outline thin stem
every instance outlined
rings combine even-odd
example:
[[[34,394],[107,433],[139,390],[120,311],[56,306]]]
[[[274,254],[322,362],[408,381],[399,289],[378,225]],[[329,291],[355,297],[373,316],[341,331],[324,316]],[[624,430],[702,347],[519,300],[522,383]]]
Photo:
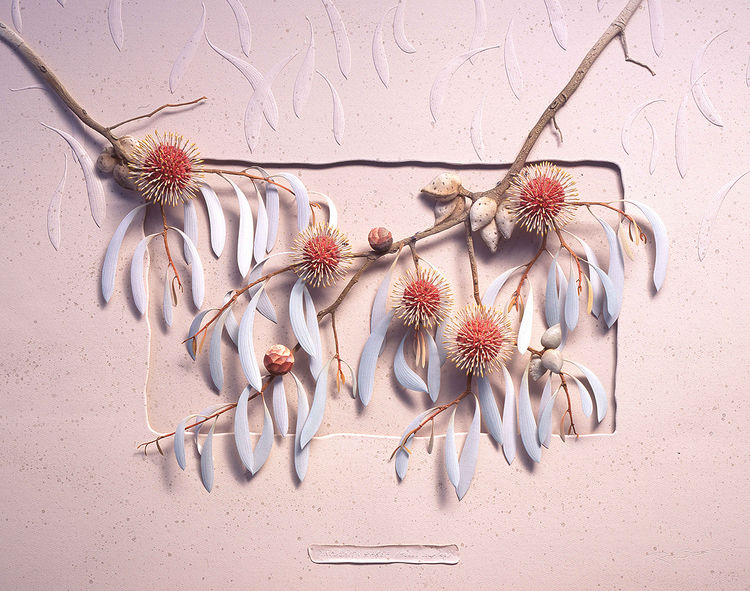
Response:
[[[160,203],[160,208],[163,224],[163,229],[161,233],[163,238],[166,253],[169,265],[172,269],[175,275],[180,290],[184,289],[183,288],[181,280],[175,264],[170,252],[168,237],[168,227],[164,206]]]
[[[169,103],[161,106],[146,114],[133,117],[110,126],[106,128],[109,131],[126,124],[140,119],[149,118],[161,111],[167,108],[178,108],[192,105],[207,99],[206,95],[199,98],[188,102],[178,103]]]
[[[628,214],[623,210],[613,206],[605,202],[571,202],[577,206],[585,206],[589,208],[592,206],[598,206],[603,207],[609,209],[618,213],[626,219],[637,228],[639,227],[634,218]],[[645,242],[647,241],[646,235],[639,229],[640,238]]]
[[[575,434],[578,438],[578,434],[575,427],[573,417],[572,410],[571,399],[567,383],[563,374],[559,374],[561,381],[561,385],[566,394],[567,402],[567,410],[563,415],[561,421],[561,434],[563,431],[563,427],[565,416],[568,415],[570,420],[570,425],[568,429],[568,434]]]
[[[577,266],[578,276],[577,282],[577,286],[578,294],[580,295],[582,288],[582,275],[583,275],[579,257],[574,251],[566,242],[564,238],[560,229],[555,224],[554,228],[560,242],[561,247],[568,251],[568,252],[575,262]]]
[[[621,31],[618,36],[623,50],[624,57],[626,62],[629,62],[639,66],[649,71],[652,76],[656,76],[656,74],[652,68],[644,63],[631,58],[629,54],[627,43],[624,31]]]
[[[420,264],[419,261],[420,259],[417,253],[415,244],[417,240],[412,240],[408,242],[411,253],[413,262],[416,269],[419,269]]]
[[[226,169],[221,169],[201,168],[200,171],[205,174],[229,175],[240,176],[254,180],[261,181],[274,185],[294,195],[294,191],[292,189],[274,181],[269,177],[250,174],[244,171],[234,171]]]
[[[480,295],[478,273],[470,220],[466,218],[465,223],[465,233],[466,243],[472,278],[474,298],[477,304],[481,306],[482,304]]]
[[[339,343],[338,332],[336,326],[336,322],[335,311],[330,314],[331,318],[331,324],[332,332],[334,337],[335,351],[334,357],[337,361],[337,370],[336,379],[337,391],[340,391],[340,386],[343,381],[345,384],[345,377],[342,368],[342,360],[341,360]]]
[[[508,308],[509,311],[513,306],[518,310],[519,308],[519,303],[522,285],[526,280],[531,269],[544,251],[545,251],[546,247],[547,234],[544,234],[539,249],[532,259],[525,265],[525,269],[519,281],[516,289],[511,296]]]

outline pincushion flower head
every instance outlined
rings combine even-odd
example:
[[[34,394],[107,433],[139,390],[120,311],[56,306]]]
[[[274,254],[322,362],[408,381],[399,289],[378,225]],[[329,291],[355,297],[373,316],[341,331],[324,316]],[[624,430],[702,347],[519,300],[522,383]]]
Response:
[[[394,289],[392,296],[395,316],[401,319],[405,324],[418,330],[422,328],[429,328],[442,322],[448,315],[452,302],[451,288],[445,278],[434,270],[420,266],[415,271],[409,270],[399,280]]]
[[[351,248],[348,238],[336,228],[324,223],[319,223],[308,227],[297,235],[293,249],[294,257],[295,273],[307,283],[316,287],[320,286],[327,287],[341,277],[351,263]]]
[[[198,184],[201,177],[200,167],[201,163],[196,146],[178,134],[170,133],[163,135],[156,132],[139,141],[133,152],[133,158],[130,163],[131,177],[139,191],[147,201],[155,202],[161,205],[176,205],[192,198],[198,192]]]
[[[448,356],[459,369],[469,374],[481,376],[494,372],[509,359],[515,343],[515,337],[509,318],[494,307],[469,304],[457,313],[447,326],[444,335]]]
[[[560,228],[571,220],[578,195],[574,180],[567,171],[549,162],[544,162],[527,166],[517,175],[512,178],[508,191],[510,195],[511,210],[516,222],[526,229],[543,235],[555,227]]]

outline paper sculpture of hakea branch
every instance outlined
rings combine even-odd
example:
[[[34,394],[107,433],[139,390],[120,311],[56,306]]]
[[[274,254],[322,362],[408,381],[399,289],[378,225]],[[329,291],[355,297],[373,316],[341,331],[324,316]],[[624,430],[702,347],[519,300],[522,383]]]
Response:
[[[564,346],[574,333],[584,300],[586,312],[602,318],[610,328],[619,316],[623,296],[624,254],[646,239],[637,220],[618,202],[595,202],[581,198],[569,173],[552,163],[526,164],[527,157],[542,131],[578,87],[605,46],[622,32],[641,0],[630,0],[588,53],[565,88],[552,101],[528,135],[508,173],[494,188],[471,192],[454,173],[442,173],[422,190],[435,199],[435,225],[395,242],[386,228],[374,227],[368,235],[370,250],[355,252],[339,226],[334,202],[325,195],[317,203],[300,179],[287,172],[272,176],[259,167],[237,170],[212,168],[203,163],[194,145],[176,134],[154,134],[141,139],[113,134],[121,125],[202,100],[166,105],[150,113],[105,128],[73,99],[49,68],[17,35],[0,22],[0,36],[30,62],[80,120],[111,143],[93,164],[77,140],[62,130],[54,130],[69,144],[84,172],[92,214],[99,225],[105,210],[103,190],[94,168],[136,192],[141,200],[119,224],[107,248],[102,271],[102,293],[107,302],[112,296],[121,243],[129,228],[150,208],[159,210],[163,229],[142,239],[133,252],[129,271],[135,305],[142,315],[148,307],[143,262],[151,241],[161,238],[167,259],[162,306],[166,325],[172,325],[172,309],[185,282],[175,262],[174,245],[179,244],[190,270],[193,305],[200,310],[204,299],[203,266],[197,246],[197,214],[193,199],[201,194],[208,210],[211,249],[218,258],[224,250],[226,231],[222,205],[211,183],[218,178],[230,184],[239,205],[240,218],[236,259],[246,285],[227,292],[220,307],[198,312],[184,341],[193,360],[207,345],[211,378],[217,390],[224,385],[221,344],[225,330],[236,346],[247,385],[234,402],[214,405],[181,419],[174,430],[141,445],[144,449],[171,437],[178,465],[186,468],[185,433],[194,432],[204,487],[211,491],[214,477],[212,444],[217,418],[233,411],[235,448],[244,466],[254,474],[265,464],[274,443],[274,429],[284,436],[290,430],[286,386],[295,385],[297,404],[293,459],[299,480],[305,479],[312,442],[323,420],[331,370],[338,386],[350,380],[353,394],[366,407],[372,400],[377,367],[389,328],[400,323],[404,331],[393,362],[393,373],[402,388],[428,395],[433,405],[407,425],[393,454],[398,479],[404,479],[414,437],[439,417],[449,410],[444,451],[446,471],[459,499],[465,495],[474,476],[482,421],[510,464],[515,458],[518,431],[525,451],[537,463],[557,422],[561,438],[577,434],[571,400],[571,385],[578,390],[584,415],[604,419],[608,400],[600,380],[585,365],[564,356]],[[376,260],[393,257],[375,295],[367,338],[356,371],[342,359],[336,325],[338,307]],[[454,308],[452,289],[444,275],[417,253],[418,242],[457,227],[463,230],[474,298]],[[298,343],[269,347],[259,364],[253,336],[257,313],[276,323],[279,319],[269,296],[273,277],[291,273],[298,276],[289,298],[288,320]],[[473,243],[476,236],[493,252],[515,231],[540,244],[528,263],[505,270],[481,292]],[[587,243],[565,227],[578,212],[587,213],[604,231],[609,250],[606,272]],[[664,281],[668,254],[667,231],[656,213],[644,203],[627,201],[638,209],[651,227],[656,253],[653,281],[657,291]],[[276,252],[280,198],[296,200],[298,234],[290,251]],[[544,297],[546,327],[538,348],[532,345],[532,321],[540,288],[530,284],[531,269],[549,262]],[[466,398],[474,399],[474,414],[460,454],[455,440],[455,408]],[[448,402],[439,403],[444,371],[465,375],[465,389]],[[247,410],[252,401],[262,405],[263,423],[260,437],[253,446]],[[344,283],[331,303],[318,311],[309,286],[329,288]],[[319,323],[330,316],[334,355],[324,358]],[[533,414],[529,383],[546,377],[537,417]],[[394,282],[395,264],[407,249],[414,265]],[[516,354],[524,357],[524,371],[515,380],[506,364]],[[616,212],[621,220],[616,230],[596,214],[603,209]],[[494,394],[496,374],[502,374],[503,403],[502,416]],[[309,372],[315,384],[311,403],[299,376]],[[552,417],[557,396],[565,395],[566,408],[561,417]],[[238,322],[232,307],[242,297],[250,301]],[[168,222],[177,206],[183,209],[182,229]],[[241,184],[255,188],[256,216]],[[504,285],[515,286],[508,300],[497,303],[498,296]],[[273,271],[264,268],[274,256],[283,263]],[[414,345],[416,370],[406,359]],[[561,261],[567,257],[571,271],[567,276]],[[303,351],[309,367],[299,368]],[[202,444],[198,436],[208,428]]]

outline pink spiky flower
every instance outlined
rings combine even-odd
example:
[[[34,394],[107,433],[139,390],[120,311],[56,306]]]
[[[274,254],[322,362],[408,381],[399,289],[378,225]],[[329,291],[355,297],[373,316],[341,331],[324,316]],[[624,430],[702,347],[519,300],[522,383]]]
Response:
[[[429,328],[439,323],[447,317],[452,303],[452,298],[450,286],[443,276],[431,269],[420,266],[414,271],[408,270],[405,275],[401,276],[392,293],[395,316],[402,319],[406,325],[411,326],[418,330],[422,328]]]
[[[344,274],[351,262],[351,248],[348,238],[336,228],[324,223],[319,223],[308,227],[297,235],[293,249],[296,274],[310,284],[316,287],[321,286],[326,287],[333,283]]]
[[[512,178],[508,193],[510,194],[511,208],[515,221],[526,229],[541,234],[545,234],[556,227],[560,228],[570,221],[575,210],[574,204],[578,195],[574,180],[567,171],[549,162],[527,166],[517,175]]]
[[[494,372],[509,359],[515,343],[515,335],[507,316],[493,307],[469,304],[456,314],[446,328],[444,335],[446,347],[450,358],[459,369],[470,375],[477,375],[481,376]]]
[[[198,183],[201,176],[200,169],[201,162],[195,145],[177,134],[169,133],[162,136],[156,131],[153,136],[149,135],[138,143],[133,155],[133,159],[129,164],[132,178],[137,188],[146,200],[163,205],[176,205],[192,198],[198,192]]]

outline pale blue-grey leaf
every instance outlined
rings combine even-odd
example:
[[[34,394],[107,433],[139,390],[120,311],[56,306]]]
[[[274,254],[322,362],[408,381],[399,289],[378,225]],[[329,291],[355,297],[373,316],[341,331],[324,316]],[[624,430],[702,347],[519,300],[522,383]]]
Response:
[[[566,292],[564,314],[565,323],[568,331],[572,332],[577,325],[579,314],[578,282],[575,277],[573,277],[571,272],[571,277],[568,284]]]
[[[556,397],[558,392],[552,393],[552,378],[549,376],[545,384],[540,402],[538,416],[538,425],[537,434],[539,443],[549,449],[551,439],[551,417]]]
[[[384,275],[380,283],[375,296],[371,310],[370,325],[371,333],[374,329],[382,320],[388,312],[388,296],[390,292],[390,288],[394,269],[402,250],[399,250],[389,268]]]
[[[390,323],[393,318],[394,312],[391,310],[372,331],[365,344],[360,358],[358,372],[358,383],[359,395],[361,402],[365,407],[371,399],[374,385],[375,372],[378,358]]]
[[[209,347],[209,360],[210,374],[214,385],[218,391],[221,391],[224,381],[223,367],[221,355],[221,350],[222,336],[224,329],[227,316],[229,309],[227,309],[219,316],[214,325]]]
[[[602,309],[602,302],[604,294],[602,282],[598,274],[594,270],[591,265],[600,267],[596,254],[590,246],[583,239],[576,235],[571,234],[581,245],[584,250],[587,264],[590,263],[589,268],[589,276],[592,293],[593,302],[592,309],[592,313],[597,319]]]
[[[475,395],[475,408],[473,418],[461,451],[459,462],[459,468],[460,478],[455,490],[459,501],[464,497],[469,488],[475,472],[479,450],[481,419],[480,404]]]
[[[234,422],[234,437],[237,450],[242,463],[248,471],[252,472],[254,468],[254,456],[251,443],[247,412],[248,408],[248,403],[251,387],[247,386],[243,390],[238,400],[235,411]]]
[[[244,313],[240,323],[238,334],[238,348],[241,366],[243,370],[244,375],[252,387],[259,391],[262,389],[262,381],[258,362],[256,358],[253,340],[254,319],[259,298],[262,291],[258,291],[251,299]]]
[[[314,437],[321,425],[324,415],[327,397],[328,376],[329,362],[321,372],[317,375],[313,399],[309,414],[302,429],[300,440],[301,447],[305,448],[313,437]]]
[[[499,445],[503,445],[503,425],[490,381],[488,376],[481,376],[477,378],[477,386],[478,398],[481,409],[484,422],[490,434]]]
[[[168,266],[165,273],[163,292],[163,315],[166,327],[171,327],[173,319],[172,285],[170,279],[170,269]]]
[[[194,426],[192,430],[195,446],[199,454],[202,454],[204,447],[200,440],[200,433],[209,421],[209,417],[227,404],[214,404],[205,408],[199,413],[195,415],[197,419],[202,421]]]
[[[110,0],[107,10],[108,24],[111,36],[119,52],[122,51],[124,43],[124,35],[122,19],[122,0]]]
[[[252,213],[248,200],[244,192],[230,179],[226,179],[234,189],[239,205],[239,214],[240,220],[239,224],[237,250],[237,261],[240,274],[244,277],[248,274],[252,261],[252,255],[254,240],[254,227]]]
[[[559,317],[564,318],[568,286],[568,281],[562,268],[559,262],[556,263],[557,270],[558,292],[557,296],[559,304]],[[567,340],[568,330],[567,326],[565,322],[561,322],[561,326],[562,338],[561,343],[558,349],[562,351]]]
[[[437,345],[431,334],[425,330],[424,333],[427,343],[428,354],[427,383],[428,391],[432,402],[435,402],[439,396],[441,384],[441,361]]]
[[[437,347],[440,360],[440,365],[443,366],[447,360],[448,354],[445,342],[445,331],[449,322],[449,318],[447,318],[437,325],[435,340]]]
[[[274,185],[267,183],[265,192],[267,216],[269,221],[268,226],[268,232],[266,250],[269,254],[273,249],[277,240],[279,220],[279,197],[278,188]]]
[[[334,3],[330,0],[322,0],[325,9],[330,22],[335,44],[337,57],[341,73],[345,79],[349,77],[351,69],[351,50],[348,35],[342,18]]]
[[[414,435],[409,436],[405,442],[404,439],[408,433],[417,427],[426,416],[436,409],[431,408],[419,414],[415,419],[413,419],[403,432],[400,441],[401,445],[395,455],[395,468],[398,479],[402,481],[405,477],[408,466],[409,454],[404,448],[410,448],[413,442]]]
[[[200,460],[201,479],[206,491],[211,492],[214,481],[214,469],[212,445],[215,426],[215,420],[208,433],[201,453]]]
[[[297,205],[297,212],[298,230],[302,231],[309,225],[310,219],[310,202],[307,189],[299,178],[289,173],[279,173],[279,175],[290,183]]]
[[[583,414],[587,417],[591,416],[593,409],[593,404],[590,392],[580,380],[574,376],[568,374],[568,377],[574,381],[579,391],[579,392]]]
[[[194,318],[190,326],[188,331],[188,335],[185,343],[189,354],[194,361],[196,359],[195,354],[193,350],[193,346],[192,339],[197,333],[205,316],[210,312],[213,312],[210,309],[199,312]]]
[[[313,300],[309,290],[305,287],[303,291],[305,311],[306,325],[315,351],[315,355],[310,355],[309,364],[311,374],[315,379],[321,371],[323,367],[322,347],[319,329],[317,314]]]
[[[278,321],[275,309],[265,289],[263,290],[257,305],[258,312],[272,322],[276,324]],[[251,269],[247,279],[247,285],[251,284],[259,280],[263,275],[264,266],[267,260],[267,258],[258,263]],[[251,297],[261,289],[261,284],[257,284],[248,289],[248,296]]]
[[[293,372],[292,374],[297,388],[297,415],[295,432],[294,451],[294,464],[298,479],[303,482],[307,471],[310,451],[310,446],[301,447],[301,435],[303,426],[306,421],[309,414],[309,404],[306,392],[302,384]]]
[[[640,209],[647,219],[652,229],[655,247],[655,261],[653,273],[653,280],[656,291],[659,291],[665,279],[669,255],[669,241],[666,226],[658,215],[652,208],[641,202],[632,200],[626,200]]]
[[[313,77],[315,69],[315,41],[312,23],[306,16],[310,30],[310,38],[303,62],[295,80],[293,95],[293,109],[297,117],[300,118],[304,107],[308,100],[312,85]]]
[[[508,270],[507,270],[493,280],[486,290],[482,298],[482,304],[485,306],[493,306],[496,299],[500,291],[512,274],[521,267],[517,266]]]
[[[516,415],[515,390],[511,375],[504,364],[502,367],[504,376],[505,386],[505,394],[503,412],[503,451],[508,463],[511,464],[515,458],[516,452]]]
[[[254,256],[257,263],[265,260],[268,235],[268,218],[265,205],[261,193],[256,186],[257,206],[257,213],[255,234],[254,243]]]
[[[338,226],[338,212],[334,202],[329,196],[323,193],[315,191],[310,191],[309,193],[310,195],[314,194],[323,197],[326,207],[328,211],[328,225],[334,228]],[[315,203],[321,203],[320,201]]]
[[[200,184],[199,188],[206,204],[209,218],[211,245],[213,251],[218,258],[221,254],[224,247],[226,236],[226,223],[222,208],[217,195],[211,187],[205,184]]]
[[[596,402],[597,410],[597,421],[600,422],[606,415],[608,404],[607,395],[601,383],[595,374],[589,369],[583,365],[577,362],[569,361],[574,365],[580,369],[585,376],[591,387],[594,398]]]
[[[534,312],[533,285],[529,281],[529,289],[524,307],[521,321],[518,332],[517,343],[518,349],[521,354],[525,354],[530,344],[531,340],[532,328]]]
[[[423,393],[428,393],[428,389],[423,379],[413,370],[408,365],[405,358],[404,349],[406,337],[412,333],[408,333],[404,335],[396,353],[394,360],[394,375],[401,386],[407,389]]]
[[[548,328],[560,323],[560,304],[558,296],[558,291],[556,277],[557,279],[556,267],[557,269],[557,257],[559,253],[557,253],[551,262],[548,270],[546,287],[545,292],[545,317]]]
[[[304,310],[304,293],[306,289],[303,278],[299,278],[291,290],[289,302],[289,309],[290,323],[294,334],[303,350],[311,356],[315,356],[319,355],[316,345],[309,331]]]
[[[249,56],[251,47],[252,33],[249,19],[245,8],[240,0],[227,0],[233,12],[237,22],[241,46],[243,53],[247,56]]]
[[[175,430],[174,441],[174,452],[177,463],[182,470],[185,470],[186,466],[185,445],[185,430],[187,423],[194,415],[190,415],[182,419],[178,424]]]
[[[283,380],[283,376],[276,376],[272,382],[272,399],[273,413],[278,431],[282,436],[286,436],[288,432],[288,408],[285,390]]]
[[[257,442],[253,455],[253,467],[252,474],[257,473],[265,463],[270,453],[273,443],[274,436],[273,427],[273,421],[264,397],[261,397],[263,405],[264,417],[262,432]]]
[[[225,329],[230,338],[236,346],[238,342],[239,325],[233,312],[230,306],[227,311],[225,322]],[[234,293],[234,290],[231,290],[224,295],[223,305],[226,305],[230,300]],[[251,297],[255,294],[251,294]]]
[[[198,233],[197,214],[194,202],[192,199],[184,201],[183,210],[184,210],[183,227],[184,233],[188,236],[196,247],[198,244]],[[192,260],[190,249],[187,243],[183,243],[183,247],[184,257],[187,264],[191,264]]]
[[[205,284],[203,266],[197,249],[190,238],[178,228],[172,228],[181,235],[185,243],[191,254],[191,280],[192,296],[195,307],[199,309],[202,305],[205,292]]]
[[[91,215],[98,227],[101,226],[106,214],[106,204],[104,194],[104,190],[100,180],[95,171],[93,162],[80,142],[70,134],[54,127],[41,123],[45,127],[55,132],[63,138],[68,144],[73,152],[74,156],[81,168],[83,173],[88,196]]]
[[[145,237],[139,242],[134,251],[130,267],[131,289],[135,305],[141,316],[145,313],[147,305],[147,294],[146,285],[144,277],[144,260],[150,240],[158,234],[152,234]]]
[[[64,154],[64,173],[53,194],[48,207],[47,220],[48,237],[55,250],[59,249],[61,233],[60,222],[61,201],[67,177],[67,154]]]
[[[616,313],[618,309],[618,292],[607,274],[599,267],[589,261],[589,265],[598,275],[601,281],[604,292],[604,304],[602,307],[602,312],[607,323],[610,328],[616,319]]]
[[[200,22],[190,37],[181,50],[174,63],[170,73],[169,82],[169,88],[171,93],[175,92],[183,76],[194,56],[200,40],[204,33],[206,17],[206,8],[202,2],[202,13]]]
[[[457,491],[460,478],[460,470],[455,435],[455,420],[456,408],[454,407],[448,422],[445,439],[444,456],[446,471],[450,482]]]
[[[609,302],[607,307],[604,311],[604,317],[607,325],[611,327],[617,319],[621,310],[624,287],[624,261],[620,243],[615,232],[609,224],[597,216],[594,216],[600,224],[604,230],[609,247],[609,260],[607,274],[615,291],[615,307],[613,311],[610,307]]]
[[[535,462],[541,462],[541,446],[537,437],[537,427],[531,404],[529,386],[528,365],[522,376],[519,392],[518,419],[520,433],[522,442],[527,453]]]

